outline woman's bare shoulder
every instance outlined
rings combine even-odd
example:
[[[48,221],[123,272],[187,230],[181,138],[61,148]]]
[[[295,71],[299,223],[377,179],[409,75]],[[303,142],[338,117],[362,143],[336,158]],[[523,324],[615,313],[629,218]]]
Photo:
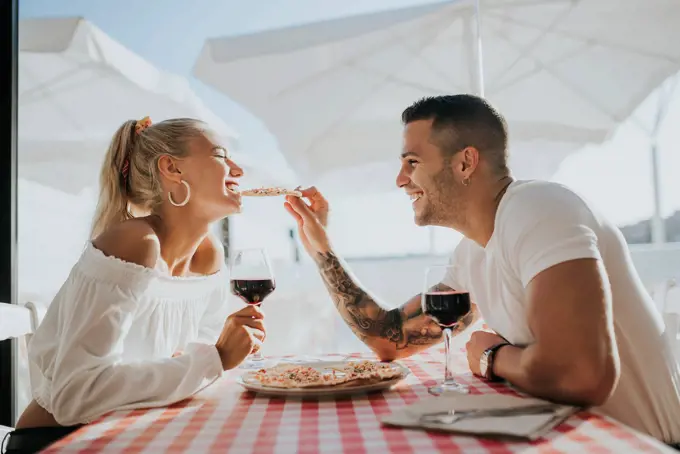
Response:
[[[194,256],[191,263],[191,272],[204,275],[210,275],[219,272],[224,266],[225,259],[224,248],[221,241],[213,234],[209,234],[201,243]]]
[[[93,246],[99,250],[107,256],[111,256],[127,262],[134,263],[149,268],[154,268],[159,260],[161,252],[159,239],[155,231],[147,221],[141,218],[137,218],[124,221],[109,228],[93,241]]]

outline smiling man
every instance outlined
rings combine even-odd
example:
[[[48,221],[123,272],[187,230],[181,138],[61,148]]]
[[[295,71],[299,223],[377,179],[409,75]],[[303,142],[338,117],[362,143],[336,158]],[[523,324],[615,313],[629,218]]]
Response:
[[[403,111],[404,145],[401,168],[396,182],[411,198],[416,225],[437,225],[457,230],[465,236],[450,258],[454,270],[438,287],[469,291],[475,305],[458,330],[468,327],[480,313],[494,332],[473,332],[466,348],[471,371],[488,380],[505,380],[532,395],[559,402],[595,407],[624,423],[668,443],[680,443],[680,368],[665,337],[662,321],[638,277],[621,232],[573,191],[558,184],[541,181],[515,181],[507,167],[507,125],[502,115],[481,98],[466,94],[422,99]],[[397,309],[387,310],[362,288],[333,250],[324,227],[329,205],[314,188],[302,193],[311,203],[289,197],[285,206],[297,220],[303,245],[314,259],[341,316],[355,333],[385,361],[413,354],[441,341],[441,330],[421,312],[419,294]]]

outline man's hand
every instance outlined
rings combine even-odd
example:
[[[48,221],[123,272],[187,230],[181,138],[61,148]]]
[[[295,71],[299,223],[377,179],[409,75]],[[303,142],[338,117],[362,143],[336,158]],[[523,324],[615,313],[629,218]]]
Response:
[[[466,345],[467,357],[470,370],[474,375],[481,376],[480,367],[480,360],[483,353],[489,348],[495,345],[505,342],[505,339],[497,334],[485,331],[474,331]]]
[[[300,189],[303,197],[309,200],[309,204],[310,208],[325,229],[328,225],[329,206],[328,202],[324,197],[317,189],[317,188],[313,186],[306,189]]]
[[[329,211],[327,201],[316,188],[312,187],[301,191],[304,198],[308,199],[310,203],[305,202],[302,198],[291,196],[286,196],[285,208],[295,219],[298,225],[298,230],[302,244],[310,255],[314,258],[319,254],[326,254],[330,249],[330,243],[325,228]]]

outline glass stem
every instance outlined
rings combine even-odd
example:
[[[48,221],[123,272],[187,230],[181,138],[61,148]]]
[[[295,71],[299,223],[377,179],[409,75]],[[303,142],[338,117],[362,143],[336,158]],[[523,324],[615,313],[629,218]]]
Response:
[[[444,384],[454,384],[455,382],[453,377],[453,373],[451,349],[452,329],[450,328],[444,328],[445,342],[445,365]]]
[[[250,361],[261,361],[265,358],[262,355],[260,350],[256,351],[258,352],[252,353],[249,357]],[[254,305],[259,308],[261,305],[261,303],[257,302],[259,303],[255,303]]]

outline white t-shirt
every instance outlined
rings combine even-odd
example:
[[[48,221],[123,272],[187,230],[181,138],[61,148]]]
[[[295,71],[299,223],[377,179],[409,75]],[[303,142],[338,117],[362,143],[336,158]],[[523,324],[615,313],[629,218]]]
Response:
[[[665,442],[680,442],[680,368],[665,337],[662,318],[638,277],[622,234],[615,226],[603,218],[575,193],[561,185],[542,181],[516,181],[510,185],[498,208],[493,235],[485,248],[466,238],[457,246],[450,263],[457,265],[444,282],[453,288],[468,290],[489,327],[516,345],[527,345],[534,341],[527,319],[527,284],[540,272],[559,263],[580,258],[601,259],[609,276],[612,294],[615,335],[621,362],[621,377],[611,397],[599,410],[615,419]]]

